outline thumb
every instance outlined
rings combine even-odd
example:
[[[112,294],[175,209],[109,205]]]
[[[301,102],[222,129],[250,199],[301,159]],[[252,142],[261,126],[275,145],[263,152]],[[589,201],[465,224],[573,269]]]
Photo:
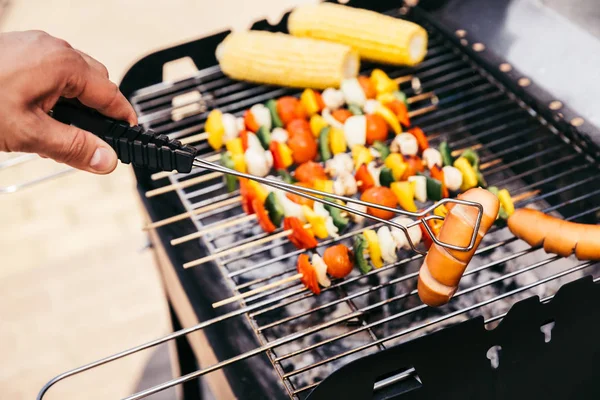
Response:
[[[107,174],[111,172],[116,168],[117,162],[117,156],[113,149],[105,142],[98,137],[89,132],[85,131],[73,126],[64,124],[46,116],[44,125],[44,130],[43,134],[38,136],[39,142],[39,153],[44,156],[78,169],[98,174]]]

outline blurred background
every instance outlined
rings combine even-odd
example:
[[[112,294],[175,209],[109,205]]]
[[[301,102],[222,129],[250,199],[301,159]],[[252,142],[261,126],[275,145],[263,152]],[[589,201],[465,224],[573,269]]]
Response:
[[[166,302],[151,252],[145,249],[147,239],[142,230],[143,215],[138,203],[133,176],[128,166],[120,165],[114,174],[102,177],[82,172],[75,172],[11,195],[0,195],[0,363],[0,397],[13,400],[32,399],[47,380],[64,371],[163,335],[170,331]],[[106,65],[113,81],[119,83],[129,66],[144,55],[153,51],[230,27],[243,28],[262,15],[277,20],[281,13],[296,4],[312,1],[266,0],[247,2],[240,0],[176,0],[164,2],[106,0],[102,1],[78,0],[0,0],[0,32],[39,29],[66,40],[74,47],[86,52]],[[124,359],[61,383],[51,389],[45,399],[96,399],[119,398],[170,376],[168,352],[165,347]],[[39,160],[2,171],[0,175],[0,187],[65,168],[49,160]],[[152,398],[173,398],[173,392],[168,392]],[[0,154],[0,161],[6,159],[6,154]]]

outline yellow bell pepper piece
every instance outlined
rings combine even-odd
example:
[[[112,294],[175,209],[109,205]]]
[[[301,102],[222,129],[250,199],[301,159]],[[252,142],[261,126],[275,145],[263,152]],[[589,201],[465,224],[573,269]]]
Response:
[[[379,69],[374,69],[371,74],[371,79],[373,83],[378,94],[383,93],[391,93],[399,89],[398,83],[397,83],[386,74],[383,70]]]
[[[205,130],[208,134],[208,143],[213,149],[218,150],[223,146],[223,138],[225,130],[222,120],[222,114],[220,110],[214,108],[209,114],[205,124]]]
[[[394,180],[399,181],[404,174],[408,166],[401,155],[398,153],[391,153],[385,160],[385,166],[393,171],[392,173]]]
[[[383,265],[382,254],[379,242],[378,237],[375,231],[370,229],[363,231],[363,235],[367,241],[370,258],[372,263],[375,268],[381,268]]]
[[[339,154],[345,152],[347,147],[345,136],[343,130],[339,128],[332,127],[329,134],[330,142],[330,148],[333,155]]]
[[[247,172],[245,159],[244,154],[231,154],[231,157],[234,163],[234,169],[239,172],[245,173]]]
[[[380,102],[382,104],[386,104],[398,99],[390,92],[385,92],[387,93],[382,93],[377,95],[376,100]]]
[[[503,189],[498,191],[498,198],[500,203],[509,217],[513,214],[515,210],[514,203],[508,190],[507,189]]]
[[[311,116],[309,124],[314,137],[318,138],[322,129],[328,126],[328,124],[324,118],[320,115],[316,114]]]
[[[255,181],[251,180],[248,181],[248,182],[254,190],[257,196],[257,199],[264,204],[265,201],[269,193],[262,185]]]
[[[236,139],[231,139],[226,142],[225,144],[227,151],[229,151],[232,155],[235,154],[244,154],[241,138],[234,138]]]
[[[370,163],[373,159],[371,152],[364,146],[360,145],[354,145],[352,148],[352,156],[354,163],[356,171],[362,164],[366,164]]]
[[[300,97],[300,101],[309,116],[319,113],[319,107],[316,96],[313,90],[309,88],[306,88]]]
[[[463,182],[460,189],[463,192],[469,189],[476,187],[478,183],[477,175],[473,167],[465,157],[459,157],[454,163],[454,167],[458,169],[462,173],[463,177]]]
[[[287,144],[283,143],[279,143],[278,146],[279,152],[281,159],[281,160],[286,168],[291,166],[293,163],[292,151]]]
[[[305,217],[309,224],[311,225],[311,229],[316,236],[321,239],[327,239],[328,235],[326,227],[326,222],[325,218],[316,214],[311,208],[306,205],[302,205],[302,210]]]
[[[381,116],[385,120],[389,127],[393,130],[396,135],[402,132],[402,128],[396,115],[388,108],[380,104],[375,108],[374,113]]]
[[[448,213],[448,209],[446,208],[444,204],[442,204],[434,209],[433,214],[444,218],[446,217]]]
[[[314,189],[317,190],[328,193],[334,193],[333,187],[333,183],[335,183],[331,180],[327,180],[317,179],[314,182]],[[321,197],[323,196],[319,196],[317,197]]]
[[[400,181],[391,183],[390,188],[397,198],[398,202],[401,207],[407,211],[412,212],[417,212],[417,207],[414,201],[414,190],[410,182],[406,181]]]

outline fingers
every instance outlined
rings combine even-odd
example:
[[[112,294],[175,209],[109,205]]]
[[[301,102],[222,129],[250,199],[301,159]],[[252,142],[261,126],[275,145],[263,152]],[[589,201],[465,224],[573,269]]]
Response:
[[[96,136],[88,132],[75,127],[63,124],[46,115],[42,115],[40,127],[42,131],[36,137],[35,151],[44,156],[69,165],[75,168],[98,174],[107,174],[111,172],[116,168],[117,162],[117,156],[113,149],[105,142]]]
[[[77,53],[81,58],[81,62],[73,63],[66,69],[65,73],[69,74],[66,81],[67,83],[61,95],[67,97],[76,97],[84,104],[111,118],[128,121],[132,125],[137,124],[137,117],[131,105],[121,93],[116,85],[107,78],[108,73],[103,65],[89,56],[77,51]]]

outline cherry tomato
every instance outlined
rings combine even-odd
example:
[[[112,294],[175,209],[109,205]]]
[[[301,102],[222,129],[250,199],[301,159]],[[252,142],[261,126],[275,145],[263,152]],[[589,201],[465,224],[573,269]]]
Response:
[[[331,114],[335,119],[342,123],[344,123],[349,117],[353,116],[353,113],[346,109],[336,109],[338,110],[334,110]]]
[[[307,230],[299,219],[295,217],[285,217],[283,223],[283,230],[292,230],[292,233],[288,237],[293,244],[300,249],[308,249],[316,247],[318,243],[311,231]]]
[[[339,244],[334,246],[329,247],[324,251],[323,258],[324,261],[327,266],[327,273],[334,278],[343,278],[352,272],[353,264],[349,255],[349,248],[342,244]]]
[[[397,204],[397,199],[391,189],[381,186],[373,187],[365,191],[361,196],[362,201],[368,202],[392,208],[396,208]],[[368,207],[367,212],[371,215],[384,219],[390,219],[394,217],[395,213],[388,211],[370,207]]]
[[[290,137],[300,134],[308,133],[312,135],[312,130],[311,130],[309,122],[304,119],[295,119],[290,121],[286,128]]]
[[[367,144],[372,145],[376,141],[386,141],[388,134],[388,128],[387,124],[383,118],[380,115],[372,114],[366,116],[366,140]]]
[[[374,85],[370,78],[366,76],[359,76],[358,79],[359,83],[361,86],[364,92],[367,99],[375,99],[377,95],[377,93]]]
[[[310,263],[308,254],[301,254],[298,258],[297,269],[298,273],[302,274],[301,280],[304,285],[315,294],[320,294],[320,286],[319,288],[316,272],[313,266]]]
[[[375,186],[375,183],[373,178],[368,170],[366,165],[362,164],[357,171],[355,175],[355,179],[357,183],[359,191],[363,192]]]
[[[301,205],[306,205],[312,209],[314,202],[313,200],[299,195],[294,193],[287,193],[286,195],[288,199],[289,199],[295,203]],[[295,183],[295,186],[299,186],[303,187],[312,188],[312,185],[307,183],[297,182],[299,183]]]
[[[269,218],[268,212],[266,210],[263,204],[259,199],[255,198],[252,202],[252,206],[257,216],[259,224],[263,229],[266,233],[271,233],[276,230],[276,228]]]
[[[297,181],[310,184],[313,184],[316,179],[321,179],[325,180],[328,179],[326,174],[322,165],[313,161],[307,161],[307,162],[300,164],[296,169],[294,173],[294,177]]]
[[[288,139],[288,146],[292,151],[292,158],[296,164],[300,164],[316,158],[317,154],[317,143],[314,137],[310,131],[303,133],[299,133],[293,136]]]
[[[246,128],[252,132],[256,133],[259,129],[260,128],[252,113],[250,110],[246,110],[244,114],[244,121]]]
[[[284,126],[288,124],[291,121],[298,118],[306,120],[307,116],[303,106],[297,98],[290,96],[284,96],[277,100],[277,112]]]
[[[401,180],[407,180],[409,176],[413,176],[417,174],[417,172],[423,172],[425,168],[422,161],[420,157],[415,155],[411,156],[405,156],[405,161],[408,166],[406,170],[403,175]]]

